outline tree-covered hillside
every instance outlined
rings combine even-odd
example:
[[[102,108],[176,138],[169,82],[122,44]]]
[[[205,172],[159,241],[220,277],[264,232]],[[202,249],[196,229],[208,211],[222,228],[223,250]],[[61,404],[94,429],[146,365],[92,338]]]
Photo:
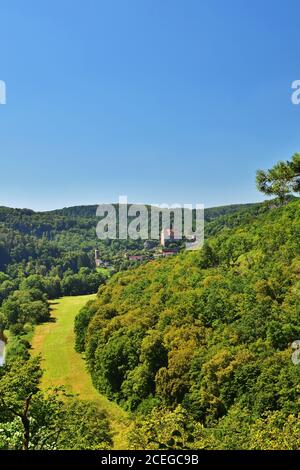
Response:
[[[49,298],[95,292],[100,284],[97,300],[84,307],[76,321],[76,349],[84,352],[96,388],[132,412],[136,420],[129,431],[130,448],[300,448],[300,430],[298,426],[300,369],[291,359],[293,342],[300,337],[299,304],[300,269],[300,201],[291,199],[288,203],[277,208],[276,202],[233,206],[209,209],[205,213],[205,228],[206,242],[202,250],[195,252],[183,252],[169,259],[146,262],[135,268],[123,259],[126,251],[139,252],[145,249],[143,241],[98,241],[95,231],[97,218],[91,215],[95,208],[87,206],[40,214],[29,210],[0,208],[0,332],[8,329],[7,364],[0,371],[1,377],[15,371],[15,363],[21,372],[30,362],[30,340],[35,324],[49,320]],[[1,379],[5,403],[0,406],[0,420],[6,435],[0,448],[12,448],[15,436],[20,434],[20,426],[8,411],[12,405],[21,410],[24,403],[23,388],[19,387],[20,403],[9,403],[10,387]],[[94,268],[93,252],[97,246],[101,257],[112,260],[122,260],[109,280]],[[39,448],[39,428],[55,425],[44,423],[34,399],[30,413],[37,424],[32,431],[31,448]],[[71,414],[58,397],[38,396],[43,406],[52,406],[68,420]],[[109,446],[111,441],[108,424],[104,416],[93,446]],[[72,429],[64,441],[59,443],[59,448],[87,446],[80,439],[71,443]],[[91,405],[87,405],[92,429],[99,424]],[[17,448],[26,447],[26,442],[19,439]],[[82,404],[74,404],[80,414]],[[100,434],[108,430],[102,443]],[[54,421],[58,432],[61,421]],[[36,364],[37,375],[42,373]]]
[[[136,424],[131,433],[131,447],[136,448],[286,448],[291,449],[300,447],[299,406],[300,368],[291,361],[291,343],[300,337],[300,242],[300,202],[296,200],[280,207],[261,206],[217,219],[204,248],[197,252],[183,253],[172,259],[150,262],[136,269],[117,274],[104,286],[100,287],[97,300],[88,304],[76,319],[77,349],[85,352],[89,368],[96,388],[136,413]]]

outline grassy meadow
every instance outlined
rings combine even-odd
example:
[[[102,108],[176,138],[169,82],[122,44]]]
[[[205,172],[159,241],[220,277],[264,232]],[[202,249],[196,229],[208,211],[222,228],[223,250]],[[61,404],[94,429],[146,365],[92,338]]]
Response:
[[[116,404],[111,402],[105,397],[97,392],[93,386],[91,378],[86,369],[85,362],[81,355],[76,352],[74,348],[74,333],[73,329],[75,316],[88,300],[95,298],[95,295],[83,295],[85,296],[64,297],[51,302],[51,322],[41,324],[36,327],[32,342],[32,348],[33,354],[41,354],[42,358],[42,367],[44,371],[42,382],[42,388],[45,388],[64,385],[68,391],[78,395],[81,400],[91,400],[99,404],[100,408],[105,410],[108,415],[114,435],[114,447],[117,449],[126,449],[126,430],[128,427],[129,419],[125,412]]]

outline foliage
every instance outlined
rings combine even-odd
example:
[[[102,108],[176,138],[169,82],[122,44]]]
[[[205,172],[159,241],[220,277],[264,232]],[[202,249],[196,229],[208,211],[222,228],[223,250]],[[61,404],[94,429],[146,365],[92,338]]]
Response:
[[[198,450],[201,448],[200,443],[204,434],[204,430],[202,425],[194,421],[182,407],[178,406],[173,412],[166,409],[160,408],[154,409],[150,415],[143,417],[137,419],[129,433],[129,448],[134,450],[141,449],[151,450],[156,449],[160,450],[183,449],[193,449],[197,441]]]
[[[300,153],[295,153],[292,157],[291,161],[281,161],[277,163],[270,169],[268,171],[258,170],[256,176],[257,189],[267,195],[276,195],[281,203],[285,200],[286,196],[292,192],[300,192]]]
[[[112,446],[107,416],[93,403],[80,401],[61,390],[40,391],[41,372],[38,360],[29,358],[28,339],[34,325],[49,320],[49,300],[60,296],[92,293],[100,286],[96,300],[87,303],[75,320],[76,350],[85,353],[88,368],[97,389],[135,414],[135,421],[129,433],[130,448],[139,449],[299,449],[299,367],[291,362],[291,343],[300,337],[299,309],[300,267],[300,201],[286,196],[299,190],[299,157],[296,153],[290,162],[281,162],[268,172],[258,174],[258,183],[265,194],[277,194],[280,201],[290,202],[277,208],[266,203],[210,209],[205,212],[207,238],[202,251],[183,253],[169,259],[149,262],[132,270],[124,257],[125,250],[143,250],[142,241],[97,241],[95,235],[95,206],[69,208],[45,214],[26,210],[0,209],[0,331],[9,329],[9,352],[7,365],[0,369],[0,448],[5,449],[101,449]],[[115,275],[107,281],[105,274],[93,267],[93,251],[96,246],[101,255],[114,262]]]

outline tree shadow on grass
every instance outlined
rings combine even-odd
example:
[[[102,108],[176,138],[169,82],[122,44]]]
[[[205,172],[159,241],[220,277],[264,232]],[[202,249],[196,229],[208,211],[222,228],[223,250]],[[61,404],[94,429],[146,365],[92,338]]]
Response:
[[[57,320],[57,319],[51,316],[49,318],[42,320],[44,321],[39,322],[39,324],[55,323]]]

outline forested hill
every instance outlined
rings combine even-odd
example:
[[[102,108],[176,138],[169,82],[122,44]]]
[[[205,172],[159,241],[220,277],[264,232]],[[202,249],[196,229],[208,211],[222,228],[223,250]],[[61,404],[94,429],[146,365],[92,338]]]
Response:
[[[300,337],[300,201],[296,200],[277,208],[262,208],[238,217],[241,223],[221,223],[208,240],[201,251],[185,253],[171,259],[150,262],[141,267],[115,275],[106,285],[100,287],[97,300],[88,304],[76,319],[77,349],[85,352],[89,368],[95,385],[99,390],[129,409],[137,411],[137,423],[131,434],[130,440],[132,448],[175,448],[177,440],[186,448],[286,448],[291,449],[300,447],[299,410],[300,368],[291,361],[291,343]]]
[[[94,250],[98,247],[101,258],[112,259],[126,250],[134,250],[143,248],[143,242],[129,240],[125,242],[116,240],[100,241],[96,235],[96,227],[97,223],[96,210],[92,214],[81,215],[76,208],[70,208],[68,213],[64,214],[59,211],[49,212],[37,212],[27,209],[16,209],[0,207],[0,271],[9,271],[14,273],[21,269],[29,274],[49,274],[55,267],[59,266],[60,274],[69,269],[75,271],[81,267],[94,268]]]
[[[86,219],[91,219],[95,220],[96,217],[97,205],[83,205],[79,206],[73,206],[49,211],[37,212],[30,209],[11,208],[3,206],[0,206],[0,222],[6,222],[11,224],[21,220],[25,222],[31,220],[32,226],[36,225],[40,222],[46,223],[47,220],[50,226],[56,221],[68,220],[77,218]],[[248,210],[255,211],[263,204],[261,203],[249,203],[245,204],[236,204],[207,208],[205,208],[205,220],[210,221],[219,217],[228,215],[239,212],[243,212]],[[118,207],[118,204],[113,204],[117,207]],[[152,206],[146,206],[149,208]]]
[[[255,210],[262,204],[258,203],[249,203],[247,204],[235,204],[209,208],[205,208],[205,220],[210,221],[221,216],[227,215],[241,211],[249,210]],[[95,218],[96,212],[98,205],[85,205],[81,206],[66,207],[62,209],[58,209],[45,214],[54,215],[61,215],[71,217],[78,217]],[[114,205],[118,208],[118,203]],[[152,206],[146,206],[149,208]]]

